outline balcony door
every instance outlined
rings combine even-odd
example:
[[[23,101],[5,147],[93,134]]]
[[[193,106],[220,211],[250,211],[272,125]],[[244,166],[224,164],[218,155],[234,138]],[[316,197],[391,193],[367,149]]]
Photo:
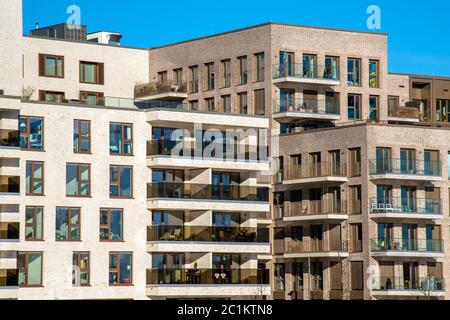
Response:
[[[241,258],[239,254],[212,254],[212,264],[213,268],[212,273],[214,283],[232,284],[236,284],[240,283],[240,270]]]
[[[416,170],[415,161],[415,150],[413,149],[401,149],[400,154],[400,169],[402,174],[415,174]]]
[[[417,224],[403,224],[402,227],[402,241],[401,248],[397,248],[399,249],[409,251],[414,251],[418,250],[417,237],[417,231],[418,227]]]
[[[406,262],[404,263],[403,264],[403,285],[404,289],[409,290],[413,290],[417,289],[420,284],[419,283],[419,267],[418,262]]]
[[[328,195],[327,208],[326,213],[330,213],[334,214],[338,213],[342,213],[341,206],[341,191],[340,187],[332,187],[328,188]]]
[[[381,174],[390,173],[392,165],[391,164],[391,149],[389,148],[377,148],[376,151],[376,172],[377,174]]]
[[[443,250],[441,241],[441,226],[437,225],[426,225],[426,247],[427,251],[431,252],[435,251],[438,252]]]
[[[378,248],[381,250],[390,250],[392,249],[393,225],[392,223],[379,223],[378,226]]]
[[[381,209],[383,208],[385,209],[387,205],[392,204],[392,186],[388,185],[377,185],[377,207]]]
[[[303,77],[306,78],[317,78],[317,57],[316,55],[308,54],[304,54],[303,57]]]
[[[185,257],[183,253],[178,254],[172,253],[166,253],[162,254],[152,253],[152,268],[156,274],[158,284],[179,284],[183,282],[184,270]]]
[[[310,228],[310,252],[322,252],[323,250],[323,226],[321,225],[311,225]]]
[[[182,196],[184,188],[184,170],[152,170],[152,182],[157,191],[159,197],[166,198],[179,198]]]
[[[293,89],[280,89],[280,112],[294,111],[295,107],[295,90]]]
[[[291,266],[292,267],[293,287],[293,299],[301,300],[303,299],[304,281],[304,264],[300,262],[293,262]]]
[[[239,228],[240,224],[240,215],[235,213],[218,213],[214,212],[212,217],[213,229],[213,238],[219,241],[233,241],[233,233],[234,235],[233,229]]]
[[[394,262],[392,261],[380,261],[379,263],[380,277],[380,281],[379,285],[381,290],[391,290],[395,288],[396,282],[395,284],[394,271]]]
[[[304,90],[303,93],[303,97],[302,108],[304,112],[315,113],[319,112],[318,107],[319,109],[318,100],[318,92],[314,90]]]
[[[427,175],[440,175],[441,171],[439,157],[439,151],[429,150],[425,150],[424,153],[424,174]]]
[[[410,186],[401,186],[401,204],[402,212],[416,212],[416,196],[415,198],[416,191],[416,187]]]
[[[321,176],[321,153],[319,152],[317,153],[311,153],[309,156],[309,177],[317,177]]]
[[[315,261],[316,262],[311,262],[310,267],[311,288],[309,289],[312,291],[322,291],[323,289],[323,264],[324,263]]]
[[[280,53],[280,67],[279,65],[280,71],[280,76],[283,77],[293,77],[294,75],[294,69],[295,57],[294,53],[290,52],[283,51],[281,52]]]
[[[340,169],[341,168],[341,164],[340,150],[334,150],[336,151],[332,151],[328,152],[328,165],[329,175],[333,176],[334,175],[341,175],[342,173]]]
[[[227,200],[238,199],[239,195],[238,192],[238,188],[234,188],[240,184],[240,180],[239,173],[216,172],[212,172],[212,195],[214,199],[220,199]]]
[[[330,225],[329,228],[329,251],[335,251],[339,252],[343,250],[342,241],[342,236],[341,227],[340,223],[335,225]]]
[[[309,204],[308,213],[311,214],[318,214],[322,213],[322,189],[318,188],[314,188],[316,189],[310,189],[309,192]]]

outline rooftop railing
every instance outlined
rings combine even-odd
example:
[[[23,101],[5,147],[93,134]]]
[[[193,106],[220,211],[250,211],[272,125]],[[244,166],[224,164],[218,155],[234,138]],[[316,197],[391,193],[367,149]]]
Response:
[[[148,83],[135,86],[135,98],[139,99],[140,98],[156,95],[168,93],[188,93],[187,86],[187,82],[178,82],[171,80],[166,80],[168,81],[156,82]]]
[[[286,100],[274,100],[273,104],[274,114],[288,112],[304,113],[308,113],[328,115],[340,115],[340,107],[338,101],[315,100],[293,99],[288,99]]]
[[[396,238],[392,239],[371,239],[371,252],[415,252],[430,253],[435,252],[439,253],[443,252],[443,240],[423,239],[405,239]]]
[[[328,80],[332,80],[336,81],[340,79],[340,71],[339,66],[329,66],[309,64],[277,64],[273,66],[273,78],[276,79],[288,77],[296,78],[311,79]]]
[[[310,163],[299,165],[295,165],[291,164],[285,172],[285,180],[291,180],[312,178],[325,177],[332,177],[330,176],[339,177],[347,177],[347,167],[345,163],[338,163],[320,162],[317,163]]]
[[[383,174],[413,175],[422,176],[441,176],[442,161],[433,160],[428,161],[418,160],[409,160],[397,159],[389,158],[391,159],[373,160],[369,160],[370,174],[374,175]]]
[[[399,213],[422,214],[429,214],[442,215],[442,201],[439,199],[415,198],[389,198],[385,199],[371,198],[371,213],[375,214],[380,213]]]

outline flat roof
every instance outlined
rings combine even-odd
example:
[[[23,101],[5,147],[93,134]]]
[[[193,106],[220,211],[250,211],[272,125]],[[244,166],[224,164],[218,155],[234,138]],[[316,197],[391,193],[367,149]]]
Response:
[[[387,74],[394,75],[407,76],[417,78],[423,78],[441,80],[450,80],[450,76],[439,76],[441,75],[436,76],[432,75],[414,74],[404,73],[390,72]]]
[[[223,32],[214,34],[212,35],[199,37],[177,42],[171,43],[164,45],[152,47],[149,49],[151,50],[187,43],[206,39],[239,32],[272,25],[287,26],[312,29],[323,30],[344,32],[368,34],[382,36],[387,36],[387,33],[381,32],[377,32],[357,30],[353,30],[337,28],[321,27],[315,26],[311,26],[299,24],[295,24],[275,22],[266,22],[264,23],[255,25]]]

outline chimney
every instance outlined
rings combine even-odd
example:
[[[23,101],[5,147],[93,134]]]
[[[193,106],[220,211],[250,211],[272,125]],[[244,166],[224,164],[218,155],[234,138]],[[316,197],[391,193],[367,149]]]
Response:
[[[39,21],[36,21],[35,26],[36,31],[38,28],[39,30]]]

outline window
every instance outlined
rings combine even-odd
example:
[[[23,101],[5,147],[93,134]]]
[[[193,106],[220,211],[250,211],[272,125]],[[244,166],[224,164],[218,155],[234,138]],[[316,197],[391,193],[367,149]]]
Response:
[[[239,71],[238,69],[239,77],[239,83],[240,85],[247,84],[248,80],[248,73],[247,60],[247,56],[241,56],[243,57],[238,57],[238,65]]]
[[[103,85],[104,83],[104,64],[102,63],[88,62],[80,62],[80,82],[82,83],[99,84]]]
[[[132,124],[114,123],[110,123],[110,151],[111,155],[132,155],[133,151],[133,129]]]
[[[369,60],[369,86],[372,88],[378,88],[379,86],[379,61],[377,60]]]
[[[361,148],[352,148],[354,149],[349,149],[349,176],[352,177],[360,176],[361,174]]]
[[[340,78],[339,58],[337,57],[326,56],[325,59],[325,65],[324,78],[327,79],[335,80],[339,80]]]
[[[213,97],[211,98],[209,98],[205,99],[206,109],[206,111],[211,112],[217,111],[215,109],[215,98]]]
[[[100,209],[100,241],[123,241],[123,209]]]
[[[364,290],[364,275],[363,262],[361,261],[352,261],[350,265],[351,277],[351,290],[354,291],[360,291]]]
[[[305,54],[303,56],[303,77],[308,78],[317,78],[317,55]]]
[[[265,77],[265,53],[263,52],[261,53],[259,53],[255,54],[255,68],[256,72],[255,77],[255,81],[258,82],[264,81]]]
[[[226,60],[221,61],[222,80],[221,82],[222,86],[223,87],[229,87],[231,84],[231,61],[228,59]]]
[[[64,78],[64,56],[59,56],[43,54],[39,54],[39,75],[45,77]]]
[[[160,83],[164,83],[168,81],[168,72],[166,71],[161,71],[163,72],[158,72],[158,82]]]
[[[102,105],[104,105],[104,94],[100,92],[96,92],[80,91],[80,103],[81,103],[93,106]]]
[[[90,153],[90,121],[86,120],[74,120],[74,152],[77,153]]]
[[[43,207],[26,207],[25,228],[25,241],[43,241]]]
[[[450,122],[450,100],[442,99],[437,99],[436,102],[436,121],[439,122]]]
[[[56,241],[80,241],[81,226],[80,219],[81,221],[80,214],[81,208],[61,208],[56,208],[56,224],[55,233]]]
[[[379,97],[377,96],[370,96],[369,99],[369,120],[372,121],[377,121],[379,117]]]
[[[198,100],[192,100],[194,101],[189,101],[190,110],[197,111],[195,110],[199,110],[199,104]]]
[[[44,162],[40,162],[26,161],[26,195],[44,195]]]
[[[17,258],[17,263],[19,274],[18,279],[18,283],[20,287],[37,287],[42,286],[42,270],[43,256],[42,252],[19,252]]]
[[[399,96],[388,96],[388,115],[391,117],[397,117],[398,115],[399,104],[400,99]]]
[[[227,113],[232,113],[231,101],[231,97],[230,95],[226,95],[221,97],[221,111]]]
[[[72,284],[75,286],[90,286],[90,256],[89,252],[73,252],[73,267]]]
[[[274,289],[276,291],[284,291],[285,289],[285,273],[284,264],[274,264],[274,276],[275,280]]]
[[[348,119],[350,120],[354,120],[361,119],[361,95],[349,94],[348,97]]]
[[[448,177],[450,180],[450,152],[448,152],[448,163],[447,161],[448,167]]]
[[[90,196],[90,164],[78,164],[68,163],[66,170],[66,196],[86,197]]]
[[[43,138],[43,134],[44,122],[43,118],[35,117],[19,117],[20,141],[20,146],[23,150],[36,151],[42,151],[44,147]]]
[[[349,187],[349,191],[350,203],[349,213],[353,215],[358,215],[362,213],[362,206],[361,208],[362,201],[361,186],[359,185],[357,186],[353,186]]]
[[[363,239],[362,234],[362,224],[350,224],[350,252],[362,252],[362,243]]]
[[[349,58],[348,61],[348,85],[351,86],[361,86],[361,80],[360,82],[361,76],[361,59]]]
[[[205,64],[206,76],[206,90],[214,90],[215,86],[215,67],[214,63],[207,63],[209,64]]]
[[[173,72],[174,82],[177,86],[182,87],[183,83],[183,69],[179,68],[180,69],[175,69]]]
[[[65,93],[63,92],[58,92],[41,90],[39,92],[39,101],[46,102],[52,102],[61,103],[65,102]]]
[[[132,167],[122,166],[110,166],[110,197],[115,198],[132,198],[133,169]]]
[[[109,262],[109,286],[121,286],[132,285],[132,253],[122,253],[114,252],[110,253]]]
[[[199,90],[198,68],[198,66],[192,66],[188,69],[190,69],[190,74],[189,89],[190,93],[197,93]]]
[[[254,93],[254,101],[255,107],[254,105],[256,115],[264,115],[265,113],[265,90],[263,89],[259,90],[255,90]]]
[[[240,114],[248,114],[248,97],[247,92],[242,92],[244,93],[238,93],[238,102],[239,110]]]

